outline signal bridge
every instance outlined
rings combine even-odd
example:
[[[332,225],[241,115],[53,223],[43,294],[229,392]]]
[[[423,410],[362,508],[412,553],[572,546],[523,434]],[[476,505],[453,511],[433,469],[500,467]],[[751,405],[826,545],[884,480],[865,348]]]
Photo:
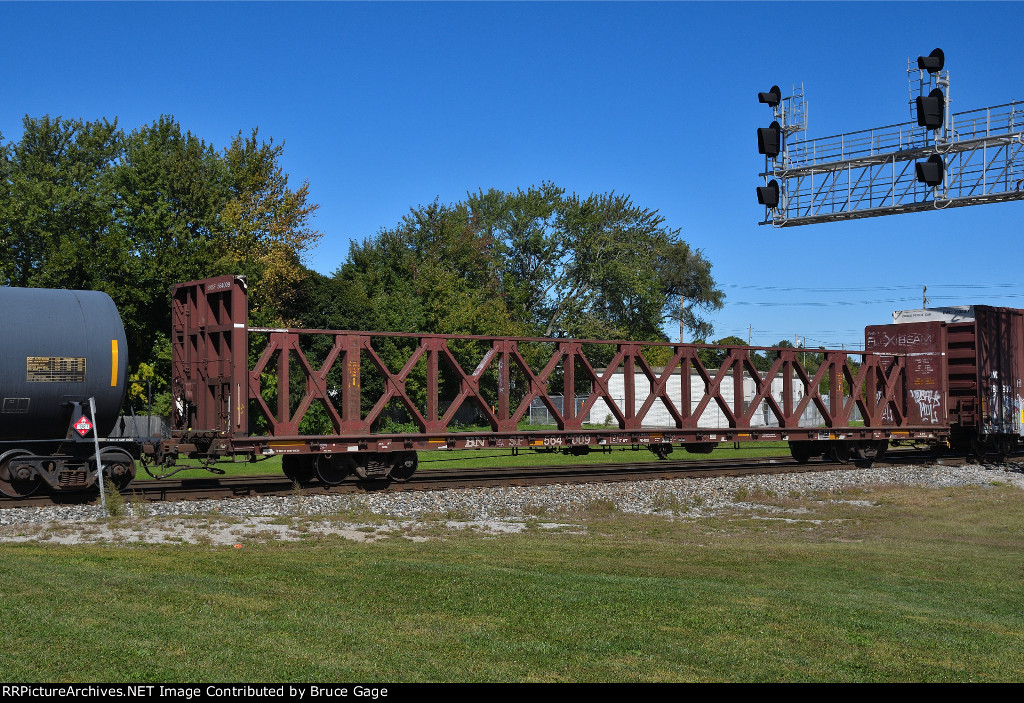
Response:
[[[943,53],[938,48],[928,57],[918,57],[918,67],[907,71],[917,75],[919,96],[912,102],[918,120],[812,140],[800,138],[806,131],[807,108],[801,88],[784,100],[777,85],[758,99],[772,107],[775,120],[770,127],[758,129],[759,152],[765,154],[764,186],[757,189],[758,201],[765,206],[764,224],[782,227],[1024,199],[1024,103],[1017,102],[952,114],[948,110],[949,72],[942,72]]]

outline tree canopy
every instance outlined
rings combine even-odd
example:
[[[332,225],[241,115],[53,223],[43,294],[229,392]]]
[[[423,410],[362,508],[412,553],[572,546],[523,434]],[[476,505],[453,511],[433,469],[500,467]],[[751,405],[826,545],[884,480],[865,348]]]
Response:
[[[371,303],[363,316],[352,310],[338,319],[342,326],[405,331],[422,331],[594,338],[664,339],[663,324],[684,309],[684,324],[701,334],[710,328],[695,311],[721,308],[723,296],[710,274],[711,264],[681,239],[679,230],[668,228],[659,213],[634,204],[629,197],[612,193],[581,197],[547,182],[524,191],[480,190],[449,206],[437,202],[411,209],[398,225],[352,246],[348,258],[335,273],[335,281],[357,297]]]
[[[224,273],[245,273],[252,284],[254,314],[265,322],[294,318],[292,291],[305,274],[304,259],[322,235],[309,225],[317,205],[308,203],[308,184],[292,190],[280,165],[282,145],[260,139],[255,128],[247,137],[240,132],[222,152],[183,129],[173,117],[164,116],[127,134],[108,120],[88,121],[48,117],[23,119],[24,133],[18,141],[0,145],[0,241],[6,254],[0,261],[0,285],[102,290],[116,302],[128,334],[129,354],[138,369],[140,363],[158,364],[158,373],[166,374],[170,288],[174,283]]]

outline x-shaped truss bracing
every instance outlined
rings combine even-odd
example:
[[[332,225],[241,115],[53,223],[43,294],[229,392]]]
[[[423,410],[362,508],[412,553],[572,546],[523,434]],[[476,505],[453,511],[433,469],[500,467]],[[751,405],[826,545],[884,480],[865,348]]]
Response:
[[[718,369],[708,369],[700,359],[700,345],[634,342],[295,330],[271,330],[254,366],[246,372],[249,398],[274,437],[298,436],[303,419],[316,402],[323,408],[336,436],[369,435],[393,400],[400,404],[421,433],[446,433],[462,405],[475,402],[480,416],[496,433],[514,433],[534,401],[542,402],[561,431],[582,430],[597,400],[603,401],[619,430],[639,430],[660,400],[670,419],[664,429],[695,430],[708,407],[718,407],[730,429],[751,428],[755,413],[764,404],[773,418],[771,426],[796,429],[811,405],[820,413],[824,428],[848,428],[856,407],[866,428],[902,423],[906,415],[902,358],[826,350],[817,368],[809,371],[800,361],[801,349],[760,350],[773,359],[767,372],[756,369],[748,347],[711,348],[725,353]],[[412,349],[398,370],[391,369],[375,345],[387,337]],[[330,335],[331,347],[316,365],[299,343],[304,337]],[[449,345],[470,342],[482,353],[472,370],[465,368]],[[363,388],[363,376],[376,373],[380,390],[373,395]],[[611,386],[615,375],[622,375],[622,397],[615,398]],[[668,358],[663,368],[653,367],[647,357]],[[537,347],[551,347],[546,358],[537,358]],[[782,393],[772,394],[775,379],[781,380]],[[414,369],[418,369],[416,390],[409,386]]]

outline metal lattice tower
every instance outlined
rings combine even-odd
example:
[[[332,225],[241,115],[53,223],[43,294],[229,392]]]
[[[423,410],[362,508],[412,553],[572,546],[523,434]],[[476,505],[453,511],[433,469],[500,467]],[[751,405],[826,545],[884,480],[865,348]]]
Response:
[[[766,206],[764,224],[782,227],[1024,199],[1024,103],[1016,102],[954,114],[949,112],[949,71],[929,71],[921,66],[922,57],[916,66],[908,65],[911,112],[921,111],[920,100],[941,93],[941,124],[933,128],[922,126],[921,120],[888,126],[812,140],[803,139],[806,129],[807,107],[802,87],[771,108],[781,130],[779,155],[767,156],[763,178],[768,187],[771,179],[777,182],[777,207]],[[927,184],[921,170],[929,158],[937,166],[928,179],[936,185]]]

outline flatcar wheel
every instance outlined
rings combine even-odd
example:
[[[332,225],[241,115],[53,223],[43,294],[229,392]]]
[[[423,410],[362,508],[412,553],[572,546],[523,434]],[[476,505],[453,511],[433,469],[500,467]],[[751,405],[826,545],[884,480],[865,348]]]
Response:
[[[352,467],[352,459],[348,456],[335,455],[331,456],[321,455],[314,458],[315,472],[320,481],[325,484],[333,486],[338,485],[351,473]]]
[[[889,440],[885,439],[877,441],[877,452],[875,456],[875,460],[882,460],[888,451],[889,447]]]
[[[875,441],[871,440],[865,440],[863,441],[855,442],[852,447],[852,453],[855,465],[859,468],[870,468],[874,461],[879,460],[883,457],[888,447],[888,440],[882,440]]]
[[[668,456],[672,451],[673,447],[671,443],[656,443],[648,445],[648,449],[660,460],[666,460]],[[578,448],[586,451],[581,452],[583,453],[589,452],[589,446]],[[577,452],[573,451],[574,455]],[[575,446],[573,449],[577,449]]]
[[[304,483],[311,480],[314,472],[313,457],[306,455],[284,455],[282,458],[282,470],[286,477],[291,480],[300,483]]]
[[[397,452],[389,476],[394,482],[405,482],[409,480],[416,471],[418,464],[418,456],[416,452],[411,451],[407,452]]]
[[[790,441],[789,446],[792,457],[798,464],[805,464],[809,462],[812,454],[812,443],[809,441]]]
[[[11,498],[21,498],[29,496],[36,492],[43,482],[39,476],[25,476],[26,471],[18,468],[17,461],[19,457],[31,456],[29,452],[22,450],[10,450],[0,455],[0,493]]]
[[[829,448],[831,458],[837,463],[845,464],[849,462],[851,457],[851,452],[849,444],[844,441],[832,441]]]

